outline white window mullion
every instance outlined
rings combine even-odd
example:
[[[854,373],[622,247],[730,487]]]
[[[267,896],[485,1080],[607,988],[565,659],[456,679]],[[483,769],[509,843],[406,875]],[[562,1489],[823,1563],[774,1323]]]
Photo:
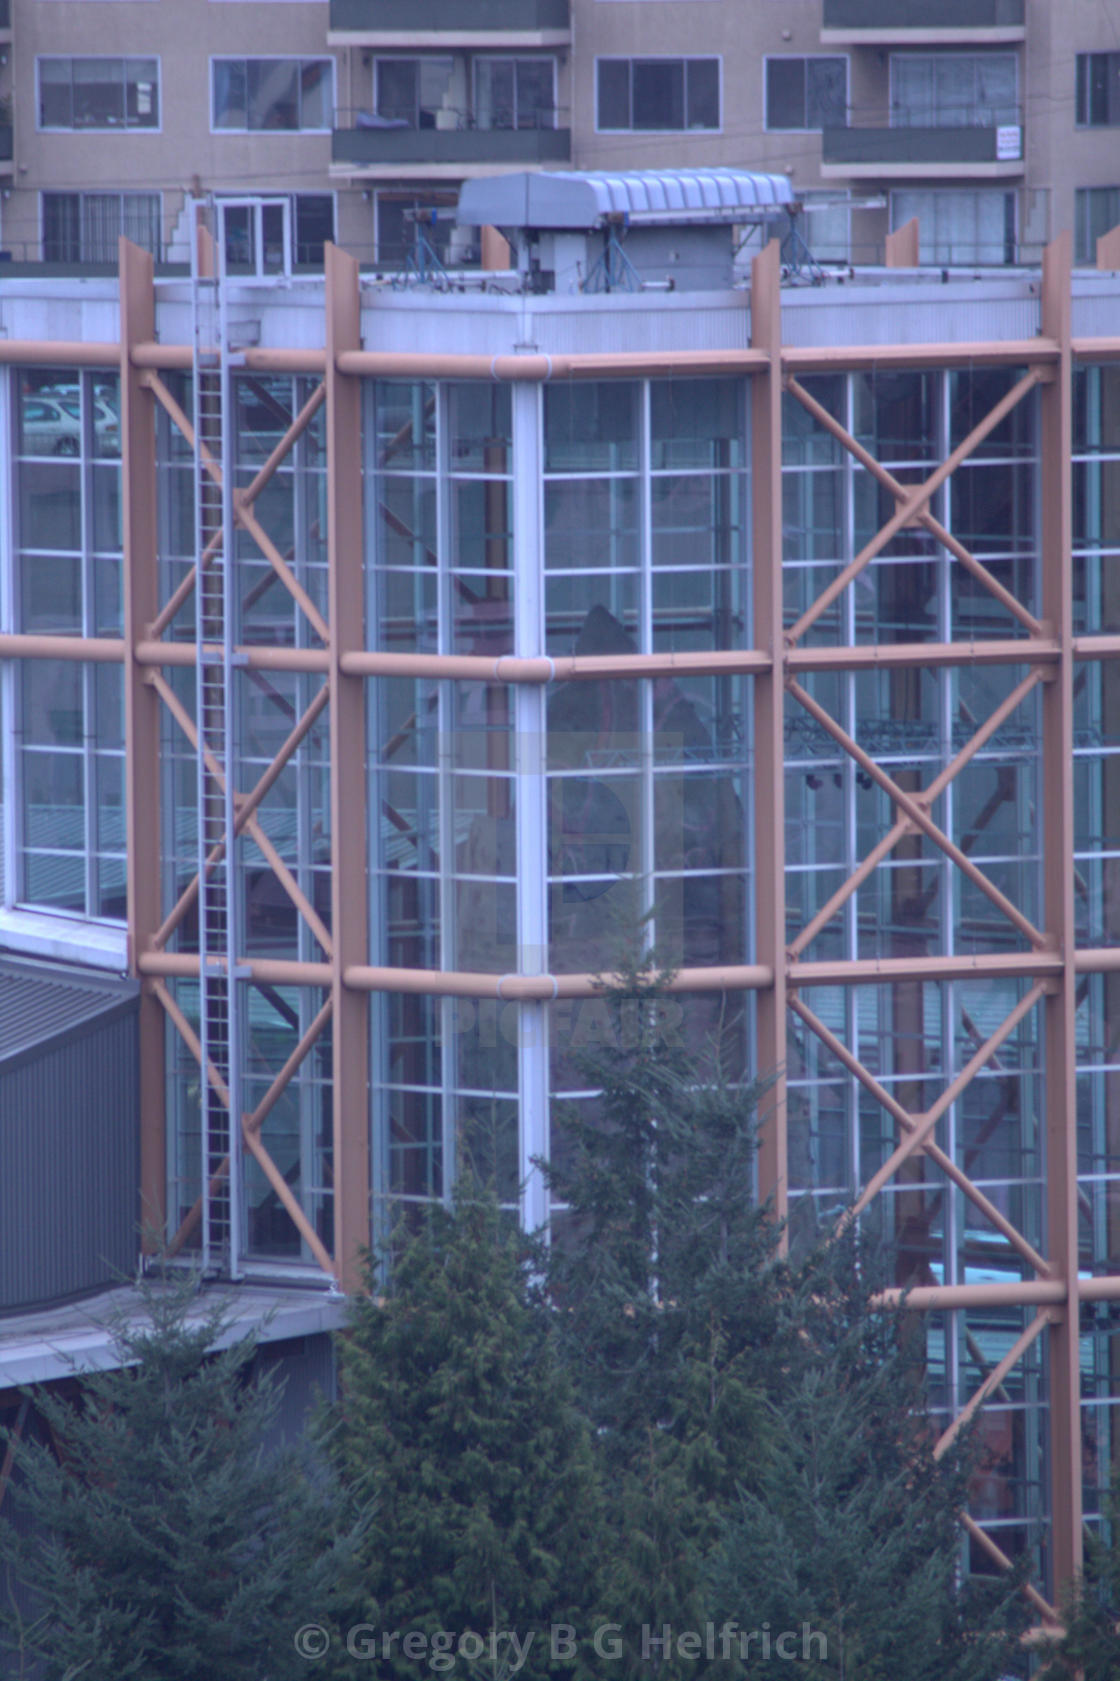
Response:
[[[543,974],[549,970],[548,912],[547,690],[540,684],[516,684],[513,697],[515,722],[514,759],[516,770],[515,811],[517,854],[517,925],[518,973]],[[523,658],[544,654],[542,397],[538,385],[517,381],[511,387],[512,408],[514,652]],[[548,1187],[538,1162],[550,1155],[548,1005],[544,1002],[523,1002],[516,1005],[519,1097],[519,1173],[522,1221],[528,1231],[546,1230],[549,1211]]]
[[[16,711],[16,661],[0,662],[0,727],[3,731],[0,750],[0,909],[7,908],[18,896],[16,839],[19,809],[18,800]],[[14,493],[3,498],[5,512],[0,521],[0,631],[11,632],[15,627],[14,597],[15,587],[15,566]],[[6,463],[10,487],[18,470],[15,460],[11,407],[12,403],[12,376],[6,367],[0,370],[0,462]]]

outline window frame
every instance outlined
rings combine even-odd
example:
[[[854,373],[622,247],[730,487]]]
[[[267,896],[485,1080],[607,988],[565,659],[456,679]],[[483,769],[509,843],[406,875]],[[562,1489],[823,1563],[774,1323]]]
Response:
[[[490,124],[490,130],[505,126],[514,131],[557,127],[558,103],[558,61],[555,54],[542,54],[489,51],[473,54],[470,66],[471,82],[472,119],[477,123],[481,107],[479,91],[479,73],[483,65],[508,64],[513,65],[513,105],[512,120],[509,125]],[[521,64],[546,65],[551,68],[551,89],[548,111],[551,122],[522,123],[518,89],[518,69]]]
[[[809,62],[840,61],[844,67],[844,110],[846,127],[851,100],[851,64],[850,55],[843,53],[823,53],[777,53],[764,55],[762,66],[763,88],[763,132],[782,134],[821,134],[824,126],[775,126],[770,119],[769,65],[776,62],[800,62],[804,68],[805,119],[809,116],[807,79]]]
[[[963,259],[938,255],[935,239],[932,255],[923,253],[923,262],[934,266],[957,267],[1006,267],[1015,264],[1020,238],[1020,208],[1017,194],[1013,187],[996,184],[983,184],[943,186],[935,183],[915,184],[893,188],[889,195],[888,216],[893,231],[916,213],[924,230],[924,239],[929,240],[934,231],[923,222],[920,213],[909,207],[909,215],[903,216],[896,206],[902,197],[922,194],[943,199],[967,197],[975,201],[983,196],[1003,198],[1004,233],[1002,241],[1005,254],[1001,262],[994,262],[978,257]],[[977,248],[982,243],[977,239]]]
[[[1120,127],[1120,51],[1091,52],[1077,53],[1075,59],[1075,128],[1088,131],[1104,128]],[[1114,60],[1117,85],[1116,117],[1095,121],[1091,113],[1091,66],[1094,59]]]
[[[127,893],[128,854],[124,799],[125,757],[123,672],[118,734],[108,746],[101,725],[101,707],[107,703],[98,679],[107,668],[88,660],[66,661],[76,674],[81,712],[78,738],[63,747],[64,757],[78,766],[82,790],[82,910],[28,897],[28,856],[73,856],[73,847],[32,845],[26,837],[25,777],[28,756],[46,761],[60,746],[26,739],[23,715],[25,661],[13,661],[2,675],[3,735],[0,754],[4,784],[0,813],[0,849],[3,853],[0,898],[0,948],[83,961],[105,968],[122,968],[127,936],[127,913],[113,917],[100,908],[107,878],[120,874],[121,896]],[[77,483],[79,530],[76,546],[58,549],[75,561],[81,596],[79,630],[62,632],[78,640],[104,633],[100,615],[106,564],[119,565],[123,589],[123,534],[107,541],[98,526],[97,504],[107,484],[106,469],[116,468],[118,519],[123,516],[119,422],[120,387],[117,370],[94,368],[59,369],[52,399],[77,407],[77,453],[22,448],[20,406],[36,400],[36,388],[21,394],[20,379],[27,374],[42,375],[43,366],[19,365],[0,380],[0,441],[5,447],[8,511],[0,526],[4,564],[0,571],[0,626],[26,630],[21,594],[24,571],[46,550],[24,545],[21,529],[21,473],[39,463],[64,462]],[[122,851],[101,836],[99,826],[104,811],[103,790],[111,785],[110,765],[120,766]],[[96,438],[106,409],[115,411],[117,430],[115,446],[99,451]],[[117,380],[112,399],[103,389]],[[61,388],[74,393],[64,399],[56,394]],[[112,870],[110,860],[120,861],[120,872]]]
[[[1096,266],[1096,241],[1101,235],[1094,235],[1083,240],[1082,235],[1089,236],[1091,225],[1091,195],[1114,194],[1116,218],[1104,232],[1110,232],[1112,227],[1120,225],[1120,183],[1105,183],[1079,187],[1074,189],[1074,264],[1082,266]]]
[[[1015,124],[1021,127],[1023,115],[1021,62],[1019,53],[1012,47],[1002,47],[984,51],[953,50],[945,52],[933,50],[906,49],[890,52],[888,66],[888,103],[891,128],[896,128],[895,113],[899,103],[896,99],[896,65],[900,60],[932,62],[966,61],[976,65],[1002,58],[1009,60],[1014,68],[1014,95],[1012,104]],[[909,126],[939,128],[953,127],[978,128],[992,128],[1002,126],[997,119],[989,123],[947,124],[943,121]],[[973,109],[981,109],[981,101],[973,99]]]
[[[39,192],[39,216],[40,250],[43,261],[85,264],[106,261],[115,264],[117,259],[116,251],[109,258],[93,257],[86,254],[84,206],[87,199],[116,197],[123,211],[124,200],[149,200],[149,213],[154,207],[157,230],[157,247],[152,253],[157,261],[162,260],[164,236],[163,214],[164,208],[162,192],[158,190],[87,187],[83,188],[42,188]],[[77,229],[78,256],[50,257],[46,256],[47,238],[47,199],[73,199],[77,201],[78,224]],[[120,218],[123,230],[124,218],[123,213]]]
[[[723,133],[723,54],[596,54],[594,87],[595,109],[595,133],[600,134],[660,134],[711,135]],[[682,68],[682,94],[684,109],[684,120],[680,126],[640,127],[633,122],[634,95],[633,88],[634,66],[638,64],[680,64]],[[693,126],[688,123],[688,67],[689,63],[715,64],[716,68],[717,119],[714,126]],[[629,68],[629,109],[631,120],[626,126],[604,126],[601,119],[601,67],[607,64],[626,64]]]
[[[208,57],[209,110],[209,132],[216,136],[287,136],[332,133],[334,113],[337,109],[337,60],[333,54],[242,54],[214,53]],[[249,121],[249,65],[285,62],[296,67],[297,98],[300,105],[295,126],[272,127],[252,126]],[[219,125],[217,118],[216,70],[219,65],[242,67],[246,88],[244,125],[225,123]],[[301,69],[310,65],[324,65],[328,68],[329,92],[327,119],[324,124],[303,124]]]
[[[157,134],[162,132],[162,55],[158,53],[138,54],[72,54],[44,53],[35,56],[36,131],[42,133],[75,134]],[[116,64],[123,67],[123,115],[121,122],[77,123],[73,115],[73,67],[80,63]],[[70,64],[71,120],[68,124],[43,121],[42,66],[47,63]],[[127,65],[155,64],[154,91],[155,121],[150,123],[129,120],[128,81]]]

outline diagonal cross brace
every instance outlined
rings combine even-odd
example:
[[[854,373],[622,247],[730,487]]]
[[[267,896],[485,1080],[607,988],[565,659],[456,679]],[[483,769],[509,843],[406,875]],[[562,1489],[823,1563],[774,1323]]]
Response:
[[[831,716],[794,678],[788,677],[786,688],[849,755],[883,790],[917,827],[922,830],[1039,951],[1047,946],[1046,936],[998,889],[969,857],[936,824],[925,809],[925,801],[902,790]]]
[[[1049,376],[1046,369],[1032,368],[1025,374],[921,485],[907,492],[905,498],[888,521],[854,559],[845,566],[800,617],[786,636],[787,646],[793,646],[899,531],[918,517],[941,485],[1021,400],[1031,390]]]

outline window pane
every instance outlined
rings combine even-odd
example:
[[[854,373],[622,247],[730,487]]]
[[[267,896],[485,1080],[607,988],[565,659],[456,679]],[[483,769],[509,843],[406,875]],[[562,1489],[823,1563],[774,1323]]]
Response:
[[[295,200],[295,262],[319,265],[324,261],[324,242],[334,239],[333,198],[330,194],[297,194]]]
[[[125,115],[124,92],[124,62],[118,59],[76,59],[73,64],[74,127],[102,127],[123,126]]]
[[[300,68],[300,111],[299,124],[302,129],[329,129],[332,120],[331,69],[329,61],[323,60],[305,61]]]
[[[630,382],[612,381],[561,386],[545,385],[546,470],[563,472],[612,471],[637,467],[637,387]]]
[[[59,551],[78,549],[81,543],[80,488],[78,465],[40,462],[24,466],[20,472],[20,539],[22,547]],[[79,438],[75,436],[73,447],[55,453],[77,455]]]
[[[678,130],[684,127],[684,66],[681,60],[635,60],[633,66],[633,128],[640,130]]]
[[[43,260],[49,262],[74,262],[80,259],[80,199],[77,193],[43,193],[42,198],[43,228]]]
[[[213,125],[215,129],[234,129],[241,130],[247,127],[247,100],[245,63],[241,60],[218,60],[213,63]]]
[[[555,122],[553,80],[553,65],[551,60],[520,60],[516,67],[516,121],[519,128],[551,127]]]
[[[83,737],[83,667],[76,661],[27,660],[22,663],[22,731],[24,740],[29,746],[72,747],[80,745]]]
[[[248,60],[247,65],[248,124],[249,130],[296,130],[299,125],[298,85],[298,62],[290,60]]]
[[[481,129],[509,129],[515,125],[516,115],[514,61],[506,59],[481,60],[477,67],[476,120]]]
[[[71,61],[66,59],[40,59],[39,64],[39,85],[40,97],[39,120],[42,127],[72,127],[73,117],[71,94]]]
[[[805,81],[805,61],[801,59],[779,59],[767,60],[767,127],[771,129],[802,129],[806,127]]]
[[[110,195],[115,199],[119,199],[119,232],[134,243],[158,256],[160,252],[161,238],[161,196],[157,193],[125,193],[120,195]],[[112,249],[107,260],[116,263],[117,251],[114,234]]]
[[[718,129],[720,120],[719,103],[719,65],[716,59],[692,59],[687,62],[687,97],[688,103],[687,120],[689,128]]]
[[[378,61],[376,69],[376,109],[382,117],[401,120],[412,126],[416,124],[418,81],[416,60],[384,59]]]
[[[976,91],[976,107],[971,120],[981,126],[994,126],[1018,122],[1016,61],[1012,55],[993,55],[977,60]]]
[[[121,198],[119,194],[84,194],[82,200],[82,257],[84,261],[107,263],[116,263],[118,256],[118,242],[121,232]]]
[[[814,128],[846,126],[846,111],[845,64],[842,58],[809,59],[807,67],[807,127]]]
[[[126,119],[130,127],[157,127],[159,121],[158,98],[158,64],[156,59],[135,59],[127,61],[126,90],[127,104]]]
[[[630,84],[630,64],[628,60],[618,59],[601,59],[598,64],[598,125],[600,129],[629,129],[631,125]]]
[[[1095,263],[1097,239],[1120,223],[1120,187],[1098,187],[1077,190],[1075,196],[1075,254],[1077,262]]]

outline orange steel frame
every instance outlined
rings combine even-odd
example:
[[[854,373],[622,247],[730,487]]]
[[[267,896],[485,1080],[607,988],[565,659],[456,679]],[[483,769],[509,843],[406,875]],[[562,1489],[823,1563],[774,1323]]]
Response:
[[[939,1440],[940,1453],[1045,1329],[1048,1333],[1053,1580],[1068,1583],[1082,1562],[1078,1317],[1080,1301],[1120,1299],[1120,1275],[1078,1281],[1074,1011],[1077,976],[1120,968],[1117,949],[1075,949],[1072,754],[1073,664],[1120,657],[1120,636],[1072,634],[1071,389],[1073,362],[1120,360],[1120,339],[1071,339],[1071,239],[1065,234],[1044,254],[1040,337],[1025,341],[789,349],[782,346],[778,253],[773,243],[752,264],[750,349],[729,352],[495,357],[367,352],[361,349],[357,265],[336,248],[326,250],[326,350],[247,349],[246,368],[318,376],[322,381],[249,487],[237,495],[235,515],[307,616],[321,647],[243,649],[247,667],[322,674],[319,692],[255,787],[236,793],[237,823],[261,848],[324,953],[319,963],[232,957],[252,982],[320,986],[328,998],[256,1109],[242,1117],[243,1146],[257,1158],[322,1269],[347,1290],[359,1284],[359,1248],[369,1240],[368,992],[385,990],[521,1001],[592,996],[600,983],[594,975],[499,975],[378,967],[367,962],[365,678],[404,674],[516,684],[720,671],[754,676],[756,963],[678,972],[673,988],[755,991],[759,1066],[776,1072],[761,1136],[761,1185],[780,1214],[786,1209],[786,1028],[792,1012],[889,1113],[898,1145],[860,1194],[850,1219],[918,1152],[928,1156],[1019,1255],[1031,1274],[1019,1283],[937,1285],[884,1293],[882,1301],[921,1310],[1015,1305],[1036,1310],[1025,1330]],[[737,651],[553,659],[389,654],[364,648],[359,381],[369,376],[543,381],[734,372],[751,378],[754,647]],[[166,708],[195,746],[198,732],[162,672],[195,661],[194,645],[161,639],[194,574],[164,604],[157,601],[154,424],[157,403],[190,441],[193,432],[159,375],[191,366],[190,348],[156,343],[152,259],[122,240],[120,344],[0,341],[0,362],[121,368],[126,633],[120,638],[0,635],[0,656],[123,662],[126,677],[130,967],[141,980],[142,1193],[152,1232],[165,1225],[164,1034],[169,1019],[198,1059],[199,1041],[164,983],[198,973],[198,957],[166,950],[169,937],[199,892],[197,877],[166,916],[159,905],[159,834],[150,794],[157,784],[161,711]],[[1011,976],[1031,982],[1021,1000],[928,1109],[911,1112],[803,1001],[804,987]],[[801,684],[807,672],[1015,663],[1030,672],[925,789],[910,791],[880,768]],[[924,834],[1027,940],[1022,952],[815,962],[804,956],[816,935],[902,839]],[[804,647],[804,633],[901,527],[918,522],[1015,616],[1026,637],[964,643]],[[1040,1011],[1046,1052],[1047,1253],[1041,1254],[934,1139],[937,1121],[1029,1012]],[[799,383],[806,371],[1024,366],[1028,371],[921,486],[899,484]],[[790,945],[786,937],[783,780],[784,721],[789,708],[804,708],[891,801],[896,817],[875,847]],[[797,401],[895,497],[896,513],[788,630],[782,621],[781,413],[783,394]],[[1036,928],[932,818],[936,798],[1036,687],[1043,714],[1044,916]],[[1043,614],[1036,618],[932,514],[933,493],[1006,414],[1036,388],[1040,390]],[[329,1255],[261,1142],[261,1123],[329,1021],[333,1024],[335,1251]],[[329,932],[268,842],[255,810],[322,711],[330,718],[332,922]],[[256,499],[318,407],[325,406],[328,445],[329,623],[314,609],[254,514]],[[1010,1561],[967,1514],[965,1528],[999,1565]],[[1057,1622],[1055,1608],[1034,1587],[1028,1591],[1044,1622]],[[196,1206],[172,1243],[182,1245],[200,1214]]]

